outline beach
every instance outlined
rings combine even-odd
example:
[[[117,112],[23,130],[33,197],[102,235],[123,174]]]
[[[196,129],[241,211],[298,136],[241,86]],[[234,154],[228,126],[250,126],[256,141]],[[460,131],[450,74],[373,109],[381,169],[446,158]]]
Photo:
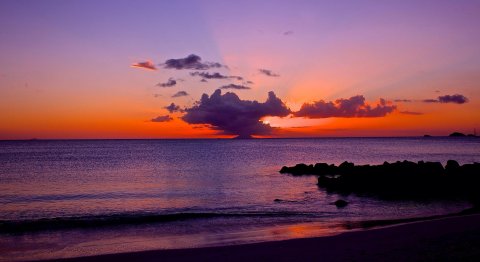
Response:
[[[50,261],[92,262],[97,261],[249,261],[371,261],[478,261],[480,257],[480,214],[476,214],[409,223],[387,227],[343,233],[339,235],[315,238],[295,239],[283,241],[269,242],[242,245],[187,249],[159,250],[140,252],[113,254],[55,260]]]

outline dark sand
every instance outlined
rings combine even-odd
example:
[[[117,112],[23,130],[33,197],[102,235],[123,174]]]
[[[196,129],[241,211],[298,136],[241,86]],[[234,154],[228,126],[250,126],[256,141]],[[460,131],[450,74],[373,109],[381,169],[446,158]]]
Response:
[[[105,255],[67,259],[56,261],[304,261],[434,261],[480,261],[480,214],[475,214],[406,224],[383,228],[350,232],[334,236],[259,243],[233,246],[214,247],[191,249],[161,250]]]

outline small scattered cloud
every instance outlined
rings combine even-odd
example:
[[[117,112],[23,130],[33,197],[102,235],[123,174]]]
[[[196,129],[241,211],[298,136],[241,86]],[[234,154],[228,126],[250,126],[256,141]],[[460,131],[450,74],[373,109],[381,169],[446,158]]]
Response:
[[[406,111],[401,111],[398,113],[409,115],[422,115],[425,113],[420,112]]]
[[[149,70],[157,70],[157,69],[154,64],[150,61],[146,61],[144,62],[140,62],[132,64],[131,67],[138,68],[146,69]]]
[[[360,117],[382,117],[396,110],[396,105],[389,105],[386,100],[382,99],[373,107],[365,103],[365,98],[360,95],[345,99],[338,99],[333,102],[326,102],[322,100],[311,103],[304,103],[301,107],[299,111],[293,113],[295,117],[318,118],[341,117],[347,118]]]
[[[264,69],[259,69],[259,72],[267,76],[274,77],[279,77],[280,75],[271,71],[272,70]]]
[[[225,85],[219,88],[222,89],[231,89],[244,90],[251,89],[250,87],[242,85],[230,84],[229,85]]]
[[[394,102],[405,103],[409,103],[413,101],[409,99],[408,99],[395,99]]]
[[[154,94],[153,96],[156,98],[161,97],[164,95],[158,94]]]
[[[185,69],[192,70],[205,70],[213,68],[220,68],[225,67],[226,69],[226,66],[219,63],[213,62],[203,62],[200,56],[193,54],[190,55],[184,58],[174,59],[170,59],[166,60],[164,64],[161,64],[167,69],[174,69],[181,70]]]
[[[222,95],[219,88],[209,97],[207,94],[203,94],[200,100],[196,102],[194,106],[185,109],[186,114],[181,118],[186,122],[190,124],[202,124],[210,125],[214,130],[218,130],[221,134],[236,135],[240,137],[248,138],[254,135],[265,135],[269,134],[273,131],[273,127],[268,124],[263,123],[260,119],[267,116],[272,116],[285,117],[291,113],[290,109],[286,106],[284,102],[280,99],[272,92],[268,92],[268,99],[264,102],[245,100],[241,100],[234,92],[228,92]]]
[[[460,94],[456,94],[452,95],[439,96],[437,100],[441,103],[450,103],[463,104],[468,102],[469,101],[468,98]]]
[[[282,34],[286,36],[287,36],[295,34],[294,33],[294,31],[290,30],[286,31]]]
[[[436,99],[427,99],[421,100],[421,102],[428,103],[448,103],[463,104],[468,102],[469,100],[468,98],[460,94],[456,94],[452,95],[448,95],[440,96]]]
[[[243,80],[243,77],[237,76],[231,76],[223,75],[217,72],[213,73],[203,72],[193,72],[189,74],[192,76],[199,76],[203,78],[204,79],[235,79],[240,81]]]
[[[179,91],[173,95],[172,94],[172,98],[182,97],[190,95],[185,91]]]
[[[164,107],[166,109],[171,113],[178,112],[182,112],[184,111],[180,108],[181,107],[175,104],[176,103],[172,103],[168,106]]]
[[[436,103],[440,102],[436,99],[423,99],[425,100],[421,100],[421,102],[428,103]]]
[[[253,85],[255,83],[251,81],[246,81],[246,84]]]
[[[205,79],[201,79],[200,82],[205,82],[203,83],[209,82]]]
[[[151,119],[151,122],[167,122],[173,120],[173,118],[172,118],[168,115],[162,115],[164,116],[159,116],[155,118]]]
[[[164,87],[171,87],[176,85],[177,83],[177,81],[175,79],[171,78],[169,78],[167,82],[163,83],[159,83],[155,86]]]

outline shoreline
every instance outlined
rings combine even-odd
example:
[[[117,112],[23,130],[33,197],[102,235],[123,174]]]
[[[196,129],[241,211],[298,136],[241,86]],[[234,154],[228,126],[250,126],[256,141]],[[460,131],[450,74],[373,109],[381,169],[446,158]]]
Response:
[[[194,260],[207,261],[242,261],[250,259],[259,260],[278,260],[282,261],[305,260],[337,261],[342,260],[391,260],[395,261],[418,260],[451,260],[480,258],[480,215],[476,209],[468,209],[459,213],[428,217],[383,221],[374,221],[355,227],[362,230],[354,230],[331,236],[304,238],[246,244],[195,248],[154,250],[135,252],[108,254],[92,256],[56,259],[43,261],[69,261],[74,262],[107,261],[111,260],[118,261],[190,261]]]

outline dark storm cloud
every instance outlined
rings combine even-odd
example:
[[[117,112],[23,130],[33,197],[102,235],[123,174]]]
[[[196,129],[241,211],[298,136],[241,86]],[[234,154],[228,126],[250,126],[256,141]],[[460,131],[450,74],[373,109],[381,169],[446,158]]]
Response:
[[[213,68],[219,68],[226,67],[226,66],[219,63],[211,62],[202,62],[202,60],[200,56],[193,54],[190,55],[184,58],[174,59],[170,59],[166,60],[164,64],[161,64],[167,69],[175,69],[180,70],[184,69],[195,70],[205,70]]]
[[[169,106],[163,107],[166,109],[171,113],[178,112],[183,112],[183,110],[179,108],[181,107],[173,103],[172,102]]]
[[[468,102],[468,98],[460,94],[453,94],[455,95],[451,95],[439,96],[438,99],[440,103],[450,103],[463,104]]]
[[[242,90],[251,89],[250,87],[242,85],[230,84],[229,85],[225,85],[219,88],[222,89],[233,89]]]
[[[176,85],[177,83],[175,79],[171,78],[169,78],[167,82],[163,83],[159,83],[155,86],[164,87],[171,87]]]
[[[235,93],[229,92],[222,95],[219,88],[210,97],[206,94],[203,94],[200,101],[190,108],[185,109],[186,114],[181,118],[186,122],[190,124],[208,124],[214,129],[220,131],[221,134],[238,135],[239,137],[248,138],[252,135],[263,135],[270,134],[273,129],[269,124],[263,123],[260,119],[266,116],[274,116],[283,117],[289,115],[291,112],[281,99],[277,98],[273,92],[268,92],[268,99],[262,103],[257,101],[241,100]]]
[[[398,113],[409,115],[423,115],[423,113],[421,112],[405,111],[401,111]]]
[[[156,70],[156,69],[155,65],[151,62],[149,61],[145,61],[147,62],[140,62],[132,64],[131,67],[140,68],[151,70]]]
[[[200,72],[193,72],[189,74],[192,76],[199,76],[203,78],[204,79],[230,79],[243,80],[243,77],[237,76],[229,76],[223,75],[217,72],[216,73]]]
[[[172,94],[172,98],[182,97],[184,96],[188,96],[189,94],[185,91],[179,91],[173,95]]]
[[[345,99],[339,99],[333,102],[326,102],[322,100],[311,103],[304,103],[301,107],[299,111],[293,113],[295,117],[317,118],[344,117],[348,118],[357,117],[382,117],[392,112],[396,109],[396,105],[388,105],[384,99],[380,99],[379,103],[374,107],[365,103],[365,98],[360,95]]]
[[[274,77],[279,77],[280,75],[275,73],[270,70],[266,69],[259,69],[259,72],[267,76]]]
[[[167,122],[173,120],[173,118],[172,118],[168,115],[162,115],[164,116],[159,116],[155,118],[151,119],[151,122]]]

